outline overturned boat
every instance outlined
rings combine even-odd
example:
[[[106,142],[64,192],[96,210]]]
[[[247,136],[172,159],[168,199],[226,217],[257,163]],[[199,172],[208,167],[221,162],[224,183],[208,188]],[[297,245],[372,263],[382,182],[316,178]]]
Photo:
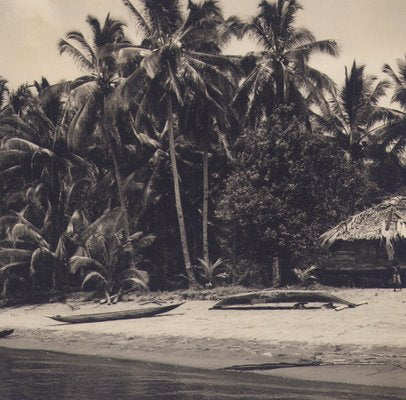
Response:
[[[250,306],[264,304],[293,303],[292,308],[298,309],[305,308],[304,306],[309,303],[321,303],[331,308],[337,309],[333,304],[338,304],[344,306],[339,309],[348,308],[353,308],[366,303],[358,303],[358,304],[350,302],[328,293],[305,291],[262,291],[258,292],[252,292],[239,294],[226,297],[215,304],[211,309],[232,309],[237,307],[235,306]]]
[[[0,330],[0,338],[3,338],[10,335],[14,332],[14,329],[6,329],[4,330]]]
[[[71,323],[86,323],[108,321],[126,319],[133,319],[137,318],[150,317],[164,313],[175,309],[185,303],[183,302],[179,303],[153,307],[145,308],[141,308],[130,310],[102,313],[87,314],[71,315],[64,315],[49,316],[47,317],[60,322]]]

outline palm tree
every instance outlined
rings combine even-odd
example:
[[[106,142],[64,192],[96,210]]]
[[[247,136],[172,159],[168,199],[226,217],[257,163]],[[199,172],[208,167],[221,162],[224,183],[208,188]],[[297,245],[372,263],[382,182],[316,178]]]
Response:
[[[60,231],[55,230],[52,217],[61,206],[61,203],[55,205],[50,202],[50,188],[43,182],[36,185],[29,186],[25,192],[21,192],[25,204],[21,210],[12,212],[9,216],[10,223],[6,237],[2,240],[0,245],[1,273],[6,275],[9,281],[14,274],[17,278],[24,278],[31,291],[59,289],[66,285],[67,259],[70,250],[76,247],[73,237],[81,234],[81,230],[86,226],[86,219],[83,212],[75,203],[74,211],[68,213],[68,204],[72,202],[72,194],[77,191],[78,185],[82,184],[78,181],[63,193],[67,200],[63,204],[66,213],[59,222],[58,227]]]
[[[0,247],[0,257],[5,271],[30,267],[32,274],[36,274],[43,265],[53,266],[52,275],[62,268],[64,259],[65,233],[68,225],[80,202],[73,204],[71,200],[81,185],[72,183],[93,175],[95,167],[91,163],[68,151],[62,139],[58,136],[59,128],[48,119],[34,97],[23,98],[19,95],[11,99],[11,104],[19,114],[12,114],[0,123],[0,135],[4,137],[0,151],[0,169],[2,178],[8,185],[8,201],[12,203],[12,198],[21,198],[20,205],[12,210],[10,216],[4,221],[8,226],[6,237]],[[21,94],[24,90],[16,91]]]
[[[318,101],[323,89],[333,87],[332,81],[324,74],[309,65],[309,58],[317,52],[337,56],[337,43],[332,40],[317,41],[314,36],[308,29],[294,27],[297,12],[302,8],[298,0],[279,0],[272,2],[268,0],[264,0],[259,3],[259,12],[246,26],[245,30],[264,50],[250,53],[240,62],[246,71],[247,76],[238,89],[235,96],[234,103],[239,115],[245,115],[244,124],[254,128],[266,115],[270,115],[277,106],[283,104],[293,104],[297,115],[307,116],[310,101]]]
[[[73,256],[70,260],[70,270],[74,275],[80,268],[84,273],[84,277],[82,283],[82,288],[91,281],[96,282],[104,291],[107,303],[111,305],[111,296],[115,291],[117,294],[117,301],[124,287],[139,287],[147,289],[148,277],[147,273],[139,269],[135,262],[142,248],[149,246],[156,238],[152,235],[145,235],[141,232],[137,232],[128,237],[123,233],[124,227],[123,222],[122,213],[117,213],[113,210],[109,210],[106,214],[93,223],[88,229],[90,235],[86,241],[84,249],[81,249],[80,254]]]
[[[110,125],[107,119],[108,112],[106,103],[106,99],[110,96],[116,83],[118,69],[115,58],[119,49],[130,45],[124,36],[124,23],[118,20],[112,19],[108,14],[102,26],[98,19],[89,15],[86,20],[92,31],[92,39],[90,44],[80,31],[72,31],[67,33],[65,39],[61,39],[58,43],[58,47],[61,54],[65,53],[72,57],[79,67],[90,74],[82,77],[72,84],[73,90],[70,99],[76,109],[75,115],[71,121],[67,133],[67,140],[71,149],[77,152],[83,150],[83,145],[89,141],[89,132],[97,132],[97,127],[102,134],[111,151],[120,206],[125,216],[126,224],[125,230],[128,237],[129,233],[126,199],[123,192],[118,157],[119,149],[121,144],[120,139]]]
[[[211,92],[211,96],[221,108],[217,106],[215,108],[203,98],[194,98],[186,105],[180,114],[180,129],[187,136],[192,136],[192,138],[199,146],[202,150],[203,170],[203,197],[202,220],[202,229],[203,259],[208,266],[210,262],[209,251],[208,219],[209,211],[209,151],[220,151],[215,145],[219,143],[225,151],[227,158],[231,158],[227,134],[229,130],[228,122],[229,110],[229,106],[235,86],[229,81],[224,81],[222,87],[217,93]],[[205,77],[206,82],[210,80],[210,77]]]
[[[229,75],[219,67],[233,68],[231,63],[225,58],[218,55],[220,51],[217,40],[220,33],[219,24],[224,20],[215,0],[207,0],[198,5],[189,0],[188,13],[185,17],[181,11],[181,1],[177,0],[164,1],[160,0],[155,1],[141,0],[142,12],[138,11],[129,0],[122,1],[129,10],[144,38],[141,45],[146,49],[138,53],[141,57],[140,67],[117,88],[123,93],[123,98],[127,98],[129,87],[134,87],[135,82],[143,88],[138,87],[140,95],[131,100],[136,104],[137,112],[134,120],[140,122],[137,129],[141,126],[142,115],[147,115],[149,120],[161,130],[163,125],[167,123],[169,139],[169,148],[178,221],[185,267],[189,280],[193,285],[194,279],[188,245],[179,182],[179,174],[176,160],[175,133],[179,134],[179,114],[187,103],[198,96],[203,98],[215,108],[222,108],[209,93],[219,91],[212,82],[229,81]],[[207,81],[203,78],[210,75],[211,79]],[[234,27],[233,20],[228,22]]]
[[[384,80],[378,81],[376,77],[365,74],[365,65],[358,66],[354,60],[350,72],[345,67],[345,82],[340,90],[331,92],[329,102],[324,103],[320,103],[321,114],[314,114],[316,122],[319,123],[323,130],[334,137],[340,147],[349,153],[352,159],[359,159],[365,156],[364,148],[370,141],[376,123],[382,118],[382,114],[385,110],[377,104],[385,94],[386,89],[389,87],[389,82]]]
[[[385,125],[378,130],[378,133],[382,139],[382,143],[389,151],[389,153],[399,160],[402,158],[406,148],[406,57],[403,59],[398,59],[397,62],[399,72],[397,73],[387,64],[384,65],[383,72],[387,74],[390,77],[394,91],[391,101],[399,106],[400,109],[387,109],[385,116]]]

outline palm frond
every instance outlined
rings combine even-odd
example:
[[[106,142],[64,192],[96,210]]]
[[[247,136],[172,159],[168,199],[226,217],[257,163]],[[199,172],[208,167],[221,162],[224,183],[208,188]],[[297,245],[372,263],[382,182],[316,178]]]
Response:
[[[331,93],[336,91],[336,86],[334,82],[328,75],[321,72],[309,66],[307,66],[307,75],[319,90],[326,90]]]
[[[7,180],[16,179],[20,176],[22,172],[25,172],[25,168],[21,165],[17,165],[12,167],[11,167],[4,170],[0,172],[0,179],[5,181]]]
[[[378,104],[378,103],[381,99],[386,94],[386,90],[390,89],[391,85],[389,81],[385,80],[381,80],[383,81],[379,81],[375,87],[371,92],[367,101],[367,104],[374,105],[374,106]]]
[[[298,46],[304,45],[308,43],[315,42],[316,40],[314,36],[308,29],[304,28],[297,28],[288,38],[286,42],[286,48],[289,50],[294,48]]]
[[[124,282],[129,279],[135,279],[138,281],[142,282],[141,285],[145,288],[149,288],[147,287],[149,280],[149,276],[147,272],[142,270],[140,270],[134,267],[131,267],[126,269],[119,274],[118,279]]]
[[[18,219],[17,215],[5,215],[1,217],[0,218],[0,237],[4,237],[7,230],[12,226],[18,221]]]
[[[49,248],[49,245],[45,239],[37,232],[29,226],[26,225],[21,223],[16,223],[18,224],[15,224],[11,232],[11,237],[14,241],[21,240],[27,240],[38,244],[39,246]]]
[[[0,275],[6,273],[10,271],[15,271],[20,272],[22,268],[23,269],[27,269],[29,264],[28,262],[13,262],[15,263],[11,263],[4,265],[0,266]]]
[[[148,0],[141,0],[144,7],[143,14],[154,36],[161,38],[170,37],[178,30],[182,23],[181,1],[177,0],[156,0],[152,1]]]
[[[58,43],[58,47],[60,54],[61,54],[65,53],[69,55],[80,68],[85,71],[94,71],[94,66],[90,60],[79,50],[71,44],[65,40],[64,39],[60,39]]]
[[[109,248],[113,246],[113,242],[112,240],[108,242],[102,234],[95,234],[91,236],[86,240],[86,248],[93,259],[98,260],[99,264],[104,265],[107,267],[110,265],[110,255]],[[110,238],[113,236],[105,236]]]
[[[8,248],[4,249],[0,249],[0,264],[4,264],[3,265],[15,262],[25,262],[29,263],[31,259],[32,251],[23,249],[11,249]]]
[[[77,31],[71,31],[66,34],[66,41],[71,40],[75,41],[80,44],[85,52],[84,56],[85,55],[86,59],[90,61],[92,65],[96,65],[97,61],[97,59],[96,55],[91,47],[81,32]]]
[[[152,52],[143,59],[140,65],[141,68],[144,69],[148,77],[151,79],[155,78],[158,72],[160,67],[160,63],[162,56],[161,52],[159,51],[154,51],[156,52]]]
[[[388,75],[397,85],[401,85],[402,83],[401,79],[398,76],[393,70],[391,66],[388,64],[384,64],[382,71]]]
[[[142,34],[147,37],[151,37],[153,36],[153,32],[151,31],[150,27],[142,15],[133,5],[130,0],[121,0],[125,7],[126,6],[130,13],[130,15],[134,21],[137,29],[139,29]]]
[[[84,234],[84,238],[88,238],[94,235],[98,234],[105,237],[112,237],[114,233],[115,223],[121,211],[117,208],[112,210],[108,209],[104,212],[102,216],[92,223],[86,230]]]
[[[238,39],[242,39],[244,35],[245,23],[236,16],[231,16],[222,22],[219,28],[219,33],[220,43],[224,44],[229,42],[232,37],[236,37]]]
[[[38,153],[42,153],[48,155],[49,157],[53,157],[54,156],[53,152],[48,149],[44,148],[41,147],[25,139],[17,138],[9,138],[11,139],[7,139],[3,144],[4,149],[16,150],[25,152]]]
[[[96,47],[100,47],[104,44],[101,40],[101,36],[102,30],[100,23],[96,17],[89,15],[88,15],[86,19],[86,21],[90,27],[92,32],[93,38],[93,42]]]
[[[66,233],[69,235],[76,234],[81,234],[89,225],[89,223],[86,217],[84,212],[80,210],[75,210],[72,215],[70,219],[69,223],[66,229]]]
[[[85,198],[87,195],[91,184],[90,180],[86,178],[82,178],[74,182],[70,188],[67,195],[66,204],[66,210],[68,214],[71,214],[75,209],[79,208],[82,202],[84,202]]]
[[[337,42],[333,40],[322,40],[320,41],[316,41],[304,44],[293,49],[287,52],[287,55],[292,56],[298,53],[305,53],[307,60],[312,54],[316,53],[320,53],[325,54],[336,57],[339,53]]]
[[[81,154],[85,152],[90,138],[90,134],[93,132],[97,122],[97,112],[99,107],[95,98],[90,96],[76,113],[69,126],[67,134],[67,146],[74,152]]]
[[[87,283],[92,280],[94,280],[99,283],[101,283],[105,286],[109,285],[108,284],[108,283],[104,276],[99,273],[95,271],[90,271],[85,277],[82,282],[82,288],[84,288]]]
[[[121,81],[114,92],[110,100],[113,101],[122,109],[128,111],[132,105],[138,105],[137,99],[140,96],[134,95],[135,90],[139,90],[143,97],[145,93],[150,79],[144,64],[141,68],[136,68],[134,72],[126,78],[121,80]]]
[[[146,290],[148,290],[148,286],[142,279],[136,278],[128,278],[121,281],[124,283],[129,283],[134,287],[140,287]]]
[[[31,159],[31,153],[25,151],[15,150],[8,150],[0,149],[0,170],[5,170],[15,166],[19,164],[27,164]]]
[[[102,274],[106,274],[106,268],[100,263],[96,260],[90,257],[76,255],[70,258],[68,266],[71,273],[74,274],[81,268],[97,268]]]
[[[57,259],[54,253],[44,248],[37,248],[32,254],[30,264],[30,272],[31,276],[38,274],[42,269],[47,268],[55,268]]]
[[[238,65],[236,65],[233,59],[229,57],[221,55],[214,54],[210,54],[196,51],[186,51],[185,55],[194,59],[202,61],[210,65],[219,67],[220,69],[234,73],[238,75],[242,73]]]

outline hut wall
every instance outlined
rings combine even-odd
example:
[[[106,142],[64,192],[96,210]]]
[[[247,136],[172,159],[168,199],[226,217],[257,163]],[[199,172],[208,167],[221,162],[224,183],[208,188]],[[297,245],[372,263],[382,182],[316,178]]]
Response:
[[[371,241],[361,240],[363,241],[345,242],[336,242],[331,249],[331,254],[326,263],[325,267],[327,269],[347,271],[361,271],[382,269],[386,269],[390,264],[387,258],[385,250],[378,241]]]
[[[390,271],[391,261],[389,261],[384,244],[377,240],[375,241],[360,240],[360,241],[349,242],[339,241],[334,244],[330,250],[330,255],[324,265],[324,269],[320,275],[320,282],[325,284],[342,286],[373,287],[387,287],[391,285],[391,275]],[[396,244],[395,253],[395,258],[398,262],[404,282],[406,281],[406,241],[402,240]]]

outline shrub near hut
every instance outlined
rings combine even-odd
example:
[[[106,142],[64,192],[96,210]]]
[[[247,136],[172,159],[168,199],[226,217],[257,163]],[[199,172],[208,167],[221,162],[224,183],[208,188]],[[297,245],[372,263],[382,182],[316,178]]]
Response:
[[[255,132],[249,131],[244,134],[237,145],[236,152],[236,167],[227,179],[223,196],[217,211],[219,217],[226,221],[234,232],[230,237],[229,249],[234,249],[233,254],[226,255],[232,260],[249,260],[252,266],[261,266],[264,283],[270,283],[272,258],[278,255],[283,272],[282,280],[295,280],[290,267],[300,267],[313,264],[318,255],[317,238],[325,229],[351,213],[356,208],[368,203],[376,192],[376,187],[370,183],[364,172],[345,157],[344,152],[337,150],[328,138],[311,132],[301,122],[292,120],[287,108],[283,108],[271,117],[268,125]]]

